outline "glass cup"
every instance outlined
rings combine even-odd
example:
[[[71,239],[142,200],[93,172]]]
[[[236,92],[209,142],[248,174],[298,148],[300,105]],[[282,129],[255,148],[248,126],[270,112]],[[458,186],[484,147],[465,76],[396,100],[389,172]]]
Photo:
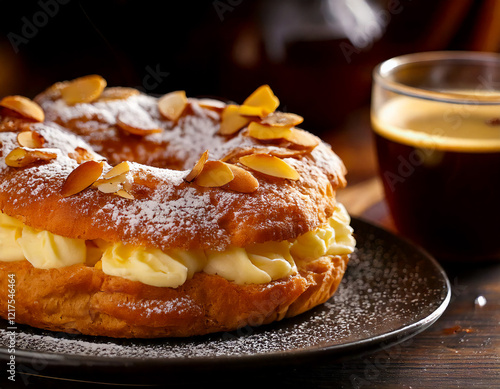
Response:
[[[379,169],[388,206],[396,227],[400,233],[424,248],[438,259],[471,261],[500,258],[500,55],[492,53],[448,51],[416,53],[390,59],[378,65],[374,71],[371,110],[371,119],[375,140]]]

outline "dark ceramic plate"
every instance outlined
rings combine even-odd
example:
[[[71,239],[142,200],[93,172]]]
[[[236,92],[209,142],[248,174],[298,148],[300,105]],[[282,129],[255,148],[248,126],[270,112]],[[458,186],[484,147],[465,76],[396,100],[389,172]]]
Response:
[[[203,371],[224,371],[241,368],[310,362],[318,358],[341,359],[360,355],[381,347],[389,347],[422,331],[435,322],[445,310],[450,298],[450,284],[442,268],[428,254],[388,232],[354,217],[352,222],[357,242],[357,248],[351,259],[345,276],[337,292],[327,303],[297,317],[257,328],[244,328],[238,331],[184,339],[127,340],[71,335],[40,330],[20,325],[14,332],[16,347],[16,364],[19,372],[38,376],[120,383],[152,383],[165,382],[166,377],[189,371],[191,376]],[[5,360],[9,357],[8,348],[9,334],[5,332],[6,320],[0,322],[0,357]]]

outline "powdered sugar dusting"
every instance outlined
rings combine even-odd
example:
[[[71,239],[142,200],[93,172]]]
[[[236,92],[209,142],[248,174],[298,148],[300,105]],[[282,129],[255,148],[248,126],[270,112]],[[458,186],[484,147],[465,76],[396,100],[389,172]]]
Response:
[[[193,306],[193,300],[188,297],[182,297],[167,301],[162,301],[160,306],[158,303],[154,304],[149,300],[142,300],[140,304],[142,314],[147,318],[157,315],[163,315],[166,313],[170,313],[174,312],[181,315],[183,311],[188,309]],[[137,303],[136,301],[132,302],[128,301],[117,303],[117,307],[126,309],[128,311],[136,309]]]
[[[44,148],[57,148],[57,160],[24,168],[0,185],[7,203],[24,202],[41,211],[43,202],[54,204],[48,219],[31,226],[62,235],[66,233],[59,220],[73,220],[77,226],[83,215],[91,220],[88,226],[73,233],[80,239],[96,239],[104,234],[109,241],[161,248],[197,248],[223,250],[230,244],[240,246],[263,241],[292,239],[324,222],[333,208],[335,199],[324,195],[332,178],[339,169],[340,161],[324,144],[317,146],[312,152],[285,159],[302,175],[299,181],[278,180],[262,175],[258,176],[259,188],[252,194],[241,193],[222,188],[204,188],[184,182],[184,178],[205,150],[209,150],[210,159],[222,159],[235,151],[260,150],[287,151],[286,147],[264,143],[245,135],[245,131],[229,137],[219,135],[220,117],[215,111],[201,107],[194,98],[177,124],[163,118],[158,110],[157,98],[140,94],[121,100],[115,100],[68,106],[63,100],[39,99],[48,119],[57,122],[31,126],[47,139]],[[94,153],[96,159],[108,158],[108,163],[113,165],[125,160],[134,161],[128,174],[131,184],[129,192],[135,199],[125,199],[90,188],[68,198],[60,199],[60,189],[65,179],[76,166],[76,161],[68,157],[77,147],[92,151],[91,145],[101,156]],[[123,115],[134,119],[148,118],[147,126],[155,126],[163,131],[139,137],[125,133],[115,123]],[[14,134],[0,133],[0,141],[5,138],[4,155],[15,146]],[[38,197],[34,198],[22,193],[24,182]],[[23,215],[23,209],[11,206],[12,214]],[[229,163],[238,163],[238,158],[234,157]],[[109,165],[105,164],[104,172],[109,171]]]
[[[221,244],[228,243],[223,237],[224,232],[219,227],[210,206],[210,196],[208,192],[200,194],[195,188],[189,187],[180,191],[177,198],[168,202],[162,201],[168,190],[174,191],[174,186],[165,186],[164,190],[148,199],[138,200],[124,204],[124,208],[119,208],[114,204],[108,204],[103,206],[96,215],[96,219],[110,217],[114,225],[123,230],[124,240],[134,244],[136,237],[146,235],[153,241],[162,242],[162,246],[169,247],[172,243],[171,239],[175,239],[175,234],[168,233],[179,229],[188,230],[205,230],[220,240]]]
[[[119,113],[134,110],[141,110],[154,118],[159,119],[159,112],[155,110],[156,100],[150,96],[140,94],[121,100],[114,100],[103,102],[97,102],[90,104],[85,104],[67,105],[63,99],[59,99],[55,101],[49,100],[44,101],[40,104],[46,113],[46,121],[56,121],[60,119],[65,122],[68,122],[75,119],[99,120],[111,124],[116,124],[116,119]]]
[[[7,168],[4,157],[11,151],[18,146],[17,138],[17,134],[13,133],[3,133],[0,137],[0,153],[3,157],[4,158],[0,158],[0,171]]]
[[[192,167],[202,153],[207,149],[213,150],[225,143],[226,139],[218,135],[220,117],[216,112],[201,108],[193,98],[189,100],[192,113],[184,116],[175,124],[163,118],[159,112],[157,104],[157,98],[143,94],[139,94],[123,100],[116,100],[69,106],[62,100],[42,100],[41,104],[45,111],[47,120],[56,122],[64,126],[71,128],[91,144],[98,153],[102,153],[109,158],[116,159],[113,153],[115,149],[128,152],[122,142],[123,134],[116,124],[118,118],[125,123],[137,128],[150,129],[162,129],[161,132],[147,135],[133,145],[134,153],[134,161],[159,166],[155,159],[163,161],[165,154],[177,161],[176,167],[180,166],[186,169]],[[151,156],[151,149],[154,149],[157,156]],[[160,167],[169,167],[168,164]]]

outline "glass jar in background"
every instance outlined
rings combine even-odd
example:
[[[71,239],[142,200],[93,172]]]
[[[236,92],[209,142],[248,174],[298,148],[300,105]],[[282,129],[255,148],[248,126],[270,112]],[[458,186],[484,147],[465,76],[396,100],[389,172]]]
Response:
[[[374,133],[380,174],[389,208],[398,231],[442,260],[470,261],[500,258],[500,55],[491,53],[450,51],[416,53],[390,59],[375,67],[372,95],[371,120]]]

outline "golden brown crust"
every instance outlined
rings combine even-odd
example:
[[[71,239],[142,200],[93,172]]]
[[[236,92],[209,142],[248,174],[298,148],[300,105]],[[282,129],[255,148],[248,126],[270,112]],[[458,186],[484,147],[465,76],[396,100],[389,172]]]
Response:
[[[91,103],[68,105],[61,99],[61,90],[68,83],[58,83],[35,98],[45,112],[45,123],[35,123],[0,109],[0,212],[16,218],[31,227],[67,237],[88,240],[97,239],[162,249],[208,249],[221,251],[230,246],[243,247],[254,243],[291,240],[320,226],[332,215],[336,204],[335,191],[345,185],[346,168],[328,145],[318,140],[308,144],[295,144],[289,140],[262,141],[251,137],[245,129],[229,136],[220,135],[220,111],[202,108],[195,99],[190,99],[180,118],[173,123],[158,112],[158,98],[131,92],[125,99],[99,99]],[[333,256],[299,264],[299,274],[260,285],[238,285],[219,276],[201,272],[177,288],[160,288],[104,274],[101,270],[83,265],[45,270],[34,268],[28,261],[0,262],[0,314],[5,318],[8,274],[16,274],[16,322],[53,330],[116,337],[136,337],[189,336],[236,329],[246,325],[259,325],[297,315],[327,300],[336,290],[344,274],[348,260],[347,256]],[[90,187],[66,198],[61,190],[69,174],[88,159],[103,160],[104,173],[123,160],[129,160],[127,193],[134,199],[125,198]],[[258,182],[258,188],[250,193],[240,193],[226,186],[209,188],[186,182],[184,178],[206,148],[210,150],[210,159],[223,161],[250,172]],[[8,166],[4,158],[19,145],[17,133],[28,130],[35,131],[44,141],[42,147],[56,154],[56,158],[19,167]],[[255,171],[239,163],[240,156],[265,153],[281,158],[301,176],[299,180],[278,178]],[[143,136],[130,134],[117,124],[126,114],[145,121],[137,127],[154,128],[154,134],[144,130]]]
[[[82,265],[74,265],[66,268],[44,270],[34,268],[28,261],[10,262],[0,262],[0,315],[7,318],[8,274],[15,274],[16,296],[16,322],[50,330],[102,336],[130,338],[150,338],[168,336],[182,337],[236,329],[247,325],[256,326],[296,315],[326,301],[336,290],[344,274],[348,260],[347,256],[329,256],[310,263],[299,274],[265,284],[238,285],[221,277],[199,273],[178,288],[159,288],[105,274],[100,270]]]
[[[321,144],[310,152],[286,159],[302,176],[298,181],[286,180],[253,172],[260,185],[254,193],[241,193],[224,188],[205,188],[182,180],[187,172],[148,167],[134,163],[131,171],[132,183],[129,191],[134,197],[133,201],[90,188],[70,197],[63,197],[61,189],[67,177],[77,167],[77,160],[68,157],[78,148],[92,151],[92,147],[53,123],[31,124],[31,129],[40,133],[45,138],[44,149],[61,149],[61,155],[47,163],[37,163],[18,168],[0,167],[0,211],[17,218],[32,227],[68,237],[89,240],[100,238],[108,241],[163,248],[191,249],[195,248],[223,250],[230,245],[241,247],[253,243],[292,239],[321,225],[332,215],[335,204],[335,190],[345,184],[345,167],[328,146]],[[233,153],[227,162],[232,163],[249,148],[253,150],[268,150],[266,146],[241,134],[218,145],[213,154]],[[1,153],[5,156],[17,146],[14,132],[0,133],[0,139],[10,140],[0,145]],[[108,163],[106,169],[112,168]]]

